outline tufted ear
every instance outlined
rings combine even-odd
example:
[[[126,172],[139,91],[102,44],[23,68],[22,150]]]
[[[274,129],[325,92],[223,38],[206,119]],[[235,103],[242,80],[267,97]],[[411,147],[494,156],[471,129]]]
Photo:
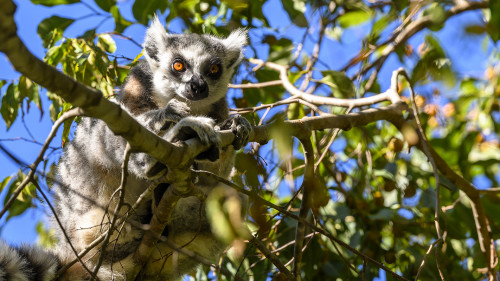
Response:
[[[244,47],[247,43],[248,37],[247,33],[249,32],[246,29],[240,28],[233,31],[227,38],[222,41],[228,53],[228,60],[229,62],[227,67],[229,68],[234,66],[238,64],[243,58]]]
[[[144,54],[149,64],[154,68],[158,67],[160,62],[159,55],[160,50],[164,50],[166,48],[165,43],[166,45],[168,35],[163,25],[159,20],[156,14],[150,26],[147,30],[145,39],[143,45],[144,50]]]

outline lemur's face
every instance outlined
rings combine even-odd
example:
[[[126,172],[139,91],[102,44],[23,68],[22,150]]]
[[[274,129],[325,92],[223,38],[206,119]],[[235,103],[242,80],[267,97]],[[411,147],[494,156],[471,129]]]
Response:
[[[227,93],[227,87],[235,68],[242,57],[242,48],[246,43],[246,32],[240,30],[233,32],[227,39],[221,39],[213,36],[196,34],[182,35],[167,34],[159,21],[155,20],[147,32],[144,46],[146,58],[153,72],[153,85],[155,92],[153,96],[159,106],[163,106],[170,100],[174,98],[186,101],[194,105],[209,105],[217,101]]]

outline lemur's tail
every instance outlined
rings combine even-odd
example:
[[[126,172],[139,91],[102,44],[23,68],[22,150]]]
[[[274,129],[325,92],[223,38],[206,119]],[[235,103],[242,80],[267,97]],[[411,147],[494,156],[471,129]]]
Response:
[[[47,251],[37,247],[24,245],[18,247],[10,246],[3,241],[0,241],[0,281],[22,281],[41,280],[46,281],[53,280],[60,265],[59,259],[54,255]]]

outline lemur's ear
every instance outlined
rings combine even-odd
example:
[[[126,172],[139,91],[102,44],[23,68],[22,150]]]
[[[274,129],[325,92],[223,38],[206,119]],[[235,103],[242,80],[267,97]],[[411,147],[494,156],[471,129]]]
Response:
[[[224,44],[228,53],[228,68],[238,64],[243,58],[243,54],[244,50],[243,48],[247,43],[248,37],[247,33],[249,32],[246,29],[240,28],[233,31],[227,38],[223,40],[223,44]]]
[[[155,68],[159,66],[160,59],[159,59],[158,55],[160,51],[165,49],[165,44],[167,40],[168,35],[164,27],[160,21],[156,14],[150,26],[147,30],[146,35],[143,46],[145,52],[144,54],[147,60],[151,66]]]

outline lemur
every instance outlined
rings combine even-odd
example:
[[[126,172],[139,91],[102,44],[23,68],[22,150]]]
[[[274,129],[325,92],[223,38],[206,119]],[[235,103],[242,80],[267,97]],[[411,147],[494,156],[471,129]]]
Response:
[[[195,161],[196,168],[213,172],[222,177],[228,178],[233,167],[235,150],[247,142],[250,130],[249,122],[240,116],[229,118],[229,109],[225,99],[229,83],[234,71],[243,57],[243,48],[247,40],[246,31],[241,29],[234,31],[225,39],[209,35],[186,34],[168,34],[156,17],[147,31],[143,46],[145,59],[132,68],[120,92],[116,102],[145,127],[170,142],[182,140],[194,136],[219,151],[218,160],[213,151],[199,157],[216,161],[200,160]],[[54,202],[58,216],[76,251],[80,252],[107,230],[111,215],[104,209],[113,210],[113,193],[119,187],[126,140],[116,135],[99,119],[83,117],[75,132],[74,139],[66,145],[57,169],[58,181],[54,188]],[[59,227],[57,232],[58,244],[55,250],[51,252],[29,246],[13,247],[0,242],[0,281],[29,280],[53,280],[56,272],[76,257]],[[188,244],[185,248],[213,262],[227,246],[213,236],[205,212],[199,212],[202,202],[196,197],[181,198],[174,210],[163,235],[177,246]],[[115,231],[103,256],[104,260],[97,276],[102,280],[125,280],[127,270],[135,265],[133,255],[145,232],[133,226],[127,226],[119,232]],[[177,279],[195,268],[199,263],[181,254],[175,259],[169,255],[172,251],[166,244],[159,242],[149,261],[141,272],[140,280],[166,280]],[[131,206],[157,175],[152,173],[156,160],[144,153],[133,153],[130,158],[125,198],[125,203]],[[156,200],[169,185],[163,184],[155,188],[154,199],[146,200],[133,212],[130,219],[145,224],[149,223]],[[90,280],[91,275],[77,262],[58,280]],[[234,144],[221,149],[216,132],[216,124],[222,129],[231,129],[236,135]],[[196,183],[197,188],[206,193],[219,184],[215,179],[200,177]],[[83,258],[88,268],[92,271],[101,252],[98,245]]]

